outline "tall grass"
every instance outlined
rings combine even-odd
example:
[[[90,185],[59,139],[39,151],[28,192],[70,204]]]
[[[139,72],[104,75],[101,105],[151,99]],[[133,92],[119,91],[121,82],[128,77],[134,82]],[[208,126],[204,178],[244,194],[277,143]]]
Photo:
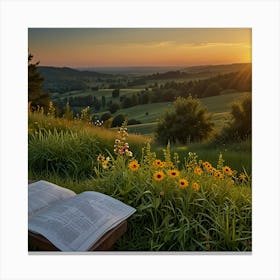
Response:
[[[92,175],[92,170],[97,164],[96,158],[98,154],[106,150],[112,153],[113,149],[112,144],[115,138],[115,132],[105,129],[99,127],[95,127],[79,120],[70,121],[65,119],[58,119],[45,116],[39,113],[30,113],[29,118],[28,149],[28,159],[29,169],[38,174],[58,174],[62,176],[72,177],[74,179],[88,177]],[[135,152],[136,156],[141,154],[141,147],[149,140],[145,136],[131,135],[130,140],[131,146]]]
[[[178,153],[179,147],[171,151],[169,146],[159,150],[154,150],[149,144],[145,145],[148,139],[143,137],[130,135],[127,139],[121,139],[129,142],[129,148],[133,153],[134,158],[119,153],[118,148],[114,154],[115,139],[120,136],[116,132],[90,126],[78,121],[70,121],[48,117],[38,114],[30,114],[29,119],[29,177],[36,180],[42,179],[50,181],[79,193],[88,190],[95,190],[112,196],[135,208],[136,212],[128,221],[128,229],[126,233],[116,244],[115,250],[126,251],[252,251],[252,232],[251,228],[252,216],[252,201],[250,173],[239,176],[241,171],[234,171],[232,166],[216,152],[214,161],[210,161],[203,154],[199,155],[184,150],[182,154]],[[211,169],[206,165],[205,161],[212,163]],[[246,147],[233,147],[241,150]],[[103,154],[104,158],[98,155]]]

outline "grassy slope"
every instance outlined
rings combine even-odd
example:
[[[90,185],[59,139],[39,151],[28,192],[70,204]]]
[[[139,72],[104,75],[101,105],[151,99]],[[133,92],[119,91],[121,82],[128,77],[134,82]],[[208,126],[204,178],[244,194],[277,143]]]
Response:
[[[142,105],[138,105],[130,108],[118,110],[114,115],[115,116],[119,114],[124,114],[130,119],[134,118],[135,119],[141,121],[142,125],[135,125],[128,127],[134,132],[146,134],[151,134],[155,128],[155,124],[158,120],[163,111],[169,108],[172,108],[172,102],[166,102],[164,103],[157,103]],[[225,95],[211,97],[200,99],[202,104],[208,108],[208,112],[213,113],[213,118],[216,123],[217,129],[221,128],[224,122],[228,118],[230,107],[230,103],[244,95],[244,92],[236,92]]]

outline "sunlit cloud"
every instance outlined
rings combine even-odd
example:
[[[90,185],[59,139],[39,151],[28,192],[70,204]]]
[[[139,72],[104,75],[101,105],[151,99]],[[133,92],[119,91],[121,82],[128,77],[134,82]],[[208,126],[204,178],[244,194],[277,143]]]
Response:
[[[250,47],[245,43],[236,43],[218,42],[196,42],[194,43],[189,43],[178,45],[179,47],[186,48],[198,48],[221,47]]]

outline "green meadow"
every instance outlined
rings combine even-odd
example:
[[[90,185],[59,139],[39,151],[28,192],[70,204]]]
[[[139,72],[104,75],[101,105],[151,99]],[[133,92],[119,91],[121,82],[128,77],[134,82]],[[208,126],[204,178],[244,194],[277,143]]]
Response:
[[[86,110],[81,106],[76,106],[74,110],[82,113],[77,116],[57,116],[55,107],[50,105],[45,113],[41,110],[30,110],[28,116],[28,177],[32,180],[46,180],[70,189],[78,193],[85,191],[98,191],[111,196],[135,208],[137,212],[128,219],[128,230],[115,245],[115,251],[191,251],[214,252],[233,251],[237,252],[252,251],[252,204],[251,167],[252,163],[251,138],[244,139],[233,142],[215,142],[216,137],[221,131],[231,116],[231,103],[245,95],[245,91],[234,91],[228,87],[221,95],[198,99],[213,117],[214,130],[208,139],[198,142],[188,142],[184,145],[177,142],[165,145],[159,144],[154,134],[164,110],[173,109],[175,105],[171,102],[154,103],[119,109],[112,115],[112,119],[121,113],[129,120],[133,119],[141,122],[140,124],[109,128],[104,125],[96,126],[91,120],[91,114],[100,117],[108,110]],[[56,93],[52,93],[53,100],[92,95],[106,98],[106,102],[120,103],[119,97],[137,93],[149,86],[145,84],[120,89],[120,95],[116,98],[112,97],[112,89],[102,88],[98,90],[86,89]],[[156,79],[149,82],[160,84],[169,80]],[[65,80],[60,89],[68,85]],[[212,75],[208,73],[201,80]],[[169,81],[181,81],[173,79]]]

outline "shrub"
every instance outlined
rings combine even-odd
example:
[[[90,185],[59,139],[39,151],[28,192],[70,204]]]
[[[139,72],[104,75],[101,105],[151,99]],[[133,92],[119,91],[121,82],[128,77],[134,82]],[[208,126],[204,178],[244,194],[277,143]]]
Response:
[[[120,105],[117,103],[112,103],[109,107],[109,111],[113,114],[118,110],[120,109]]]
[[[117,115],[117,116],[113,118],[112,125],[112,127],[120,127],[123,123],[125,120],[125,118],[123,114],[121,114]]]
[[[156,131],[156,137],[158,141],[166,144],[169,141],[174,144],[177,141],[183,144],[200,141],[208,138],[213,130],[214,124],[212,120],[212,115],[207,113],[207,108],[202,106],[199,100],[193,98],[190,96],[186,99],[179,96],[174,103],[173,109],[164,112],[159,121]]]
[[[215,137],[214,142],[219,143],[227,143],[246,140],[251,138],[252,130],[252,94],[248,94],[239,100],[232,103],[231,108],[231,115],[230,119],[228,123],[222,130],[220,134]]]

